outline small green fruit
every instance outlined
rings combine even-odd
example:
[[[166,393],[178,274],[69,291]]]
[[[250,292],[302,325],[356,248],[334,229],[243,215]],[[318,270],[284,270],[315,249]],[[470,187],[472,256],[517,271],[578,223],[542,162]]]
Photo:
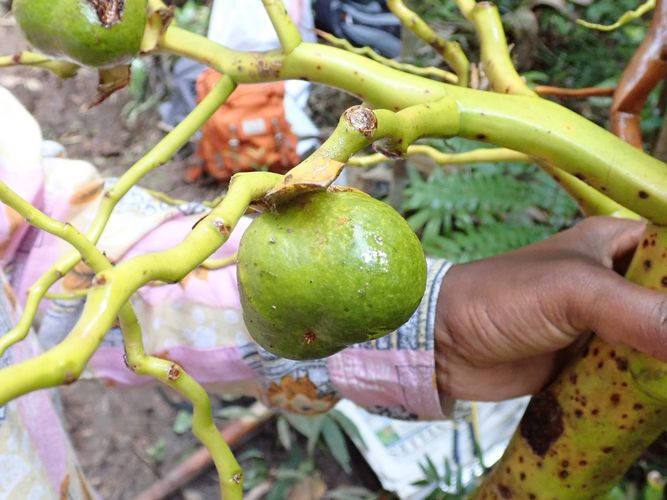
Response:
[[[312,359],[328,356],[352,344],[372,340],[393,331],[408,320],[422,299],[426,280],[426,266],[423,251],[419,241],[404,219],[388,205],[358,191],[321,191],[300,196],[281,207],[279,211],[264,213],[251,223],[241,241],[238,254],[238,278],[246,326],[255,341],[274,354],[291,359]]]
[[[127,64],[139,54],[147,19],[147,0],[13,0],[13,11],[19,26],[29,43],[44,53],[69,60],[78,64],[102,68]]]

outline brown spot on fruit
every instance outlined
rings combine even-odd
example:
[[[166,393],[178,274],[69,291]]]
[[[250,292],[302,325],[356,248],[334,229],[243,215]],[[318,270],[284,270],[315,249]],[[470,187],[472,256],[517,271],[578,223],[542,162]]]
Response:
[[[564,429],[563,424],[563,411],[558,401],[552,391],[547,390],[533,397],[527,408],[523,418],[520,424],[520,434],[526,441],[532,450],[539,456],[544,457],[549,450],[551,446],[562,434]]]
[[[620,394],[616,393],[614,393],[610,396],[610,400],[613,405],[618,405],[620,401]]]
[[[483,141],[487,139],[487,136],[485,134],[481,134],[481,133],[475,136],[476,139],[480,141]]]
[[[612,452],[613,451],[613,447],[609,446],[604,446],[606,447],[602,447],[601,450],[603,453],[608,454]]]
[[[312,344],[315,340],[316,340],[317,336],[316,332],[310,331],[304,334],[304,342],[308,345]]]
[[[636,403],[633,405],[633,409],[638,410],[642,410],[644,408],[642,404],[638,403]]]
[[[661,284],[663,287],[667,287],[667,276],[663,276],[661,279]]]
[[[639,198],[642,199],[646,199],[650,196],[649,195],[646,191],[640,190],[638,193]]]
[[[498,493],[502,499],[510,499],[514,497],[513,492],[508,486],[502,484],[498,484],[497,487]]]
[[[569,472],[566,470],[561,470],[559,473],[559,477],[562,479],[566,479],[569,475]]]
[[[571,372],[568,377],[570,382],[574,385],[576,385],[577,381],[577,375],[575,372]]]
[[[652,267],[652,261],[649,259],[647,259],[643,261],[643,266],[646,271],[650,270]]]
[[[627,358],[616,358],[616,363],[618,370],[624,372],[628,370],[628,362]]]

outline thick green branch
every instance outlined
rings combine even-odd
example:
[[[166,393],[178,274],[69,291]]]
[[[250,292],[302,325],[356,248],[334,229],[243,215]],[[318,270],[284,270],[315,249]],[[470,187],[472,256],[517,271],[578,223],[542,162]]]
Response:
[[[593,123],[557,104],[531,96],[497,94],[455,86],[399,72],[364,57],[327,46],[303,43],[287,56],[274,53],[239,53],[225,49],[210,41],[177,28],[169,28],[160,43],[163,48],[210,64],[240,81],[258,81],[301,78],[334,86],[358,95],[371,105],[396,111],[410,106],[436,101],[446,96],[454,98],[462,120],[459,135],[515,150],[548,162],[573,175],[637,214],[661,224],[667,224],[667,168],[665,164],[633,148]]]
[[[496,6],[488,2],[478,3],[471,3],[459,2],[459,6],[466,16],[474,23],[480,43],[483,64],[492,87],[497,92],[538,97],[536,93],[528,87],[517,71],[511,59],[502,23]],[[541,168],[549,173],[578,203],[581,209],[588,215],[603,215],[626,216],[630,218],[637,218],[636,214],[606,196],[553,164],[541,160],[539,164]]]

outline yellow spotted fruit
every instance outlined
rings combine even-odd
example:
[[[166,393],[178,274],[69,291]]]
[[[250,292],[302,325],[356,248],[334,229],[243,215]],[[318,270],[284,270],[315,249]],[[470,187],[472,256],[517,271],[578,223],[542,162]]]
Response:
[[[147,0],[14,0],[12,8],[19,27],[30,44],[44,53],[79,64],[100,68],[112,67],[128,63],[139,54],[147,19]]]
[[[312,359],[326,357],[350,345],[378,338],[394,330],[407,321],[420,303],[425,289],[426,263],[420,242],[404,219],[390,206],[356,190],[327,190],[302,195],[273,211],[264,213],[253,221],[242,238],[238,254],[238,279],[245,322],[252,337],[263,347],[276,355],[291,359]]]

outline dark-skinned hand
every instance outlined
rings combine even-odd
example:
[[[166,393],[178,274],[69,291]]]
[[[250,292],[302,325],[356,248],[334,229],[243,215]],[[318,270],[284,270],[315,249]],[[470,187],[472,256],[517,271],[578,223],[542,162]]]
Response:
[[[445,277],[439,298],[436,325],[436,367],[439,390],[445,396],[474,400],[500,400],[537,392],[550,381],[564,361],[585,335],[593,331],[612,344],[623,343],[667,362],[667,294],[650,290],[629,282],[613,270],[614,264],[632,253],[643,235],[644,223],[603,217],[591,217],[572,228],[536,244],[500,256],[454,266]]]

